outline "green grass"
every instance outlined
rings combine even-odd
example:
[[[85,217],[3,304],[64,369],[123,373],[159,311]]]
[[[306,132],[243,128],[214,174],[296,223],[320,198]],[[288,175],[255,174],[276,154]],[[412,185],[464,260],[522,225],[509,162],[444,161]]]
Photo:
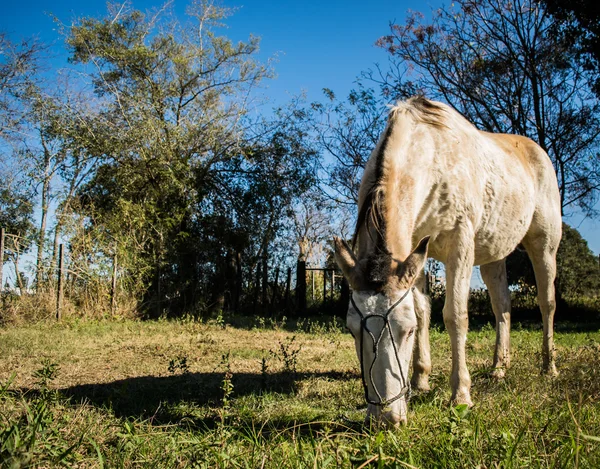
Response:
[[[227,467],[260,468],[315,467],[524,468],[600,468],[600,332],[574,332],[558,325],[556,336],[559,377],[552,380],[540,375],[541,331],[519,328],[512,332],[512,367],[503,381],[493,380],[489,374],[495,334],[489,325],[469,334],[468,356],[473,385],[474,409],[449,407],[449,342],[446,332],[432,329],[433,391],[411,398],[408,426],[392,431],[371,430],[362,426],[365,412],[353,341],[338,325],[306,321],[296,324],[246,322],[243,327],[187,321],[126,322],[83,322],[49,323],[0,329],[0,467]]]

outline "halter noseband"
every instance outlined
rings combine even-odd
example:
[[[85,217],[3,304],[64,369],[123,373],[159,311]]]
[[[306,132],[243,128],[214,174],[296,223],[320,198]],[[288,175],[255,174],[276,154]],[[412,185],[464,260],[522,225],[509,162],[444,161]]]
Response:
[[[364,315],[358,307],[355,302],[352,295],[350,295],[350,300],[353,307],[361,318],[360,351],[360,357],[361,375],[365,396],[367,403],[378,406],[384,407],[407,395],[410,391],[410,383],[407,379],[402,367],[394,337],[390,328],[389,319],[390,314],[408,295],[414,288],[414,287],[405,292],[403,296],[390,307],[385,314],[380,314],[376,313],[368,315]],[[379,344],[383,336],[385,330],[387,330],[393,347],[395,356],[398,364],[403,386],[399,393],[394,397],[387,400],[382,397],[377,388],[374,382],[372,373],[374,365],[377,360],[379,352]],[[372,400],[369,395],[364,362],[364,332],[367,332],[371,337],[373,341],[373,347],[374,357],[368,371],[368,377],[373,388],[377,395],[378,401]],[[378,318],[383,321],[383,326],[377,340],[374,335],[367,327],[368,319]]]

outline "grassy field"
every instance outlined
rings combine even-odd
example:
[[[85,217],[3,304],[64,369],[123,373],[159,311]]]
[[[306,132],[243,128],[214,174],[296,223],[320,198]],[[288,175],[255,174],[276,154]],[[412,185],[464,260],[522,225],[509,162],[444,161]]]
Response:
[[[408,425],[394,431],[369,430],[361,424],[366,413],[352,340],[339,324],[306,321],[295,325],[259,322],[253,325],[235,326],[221,322],[151,321],[46,323],[0,329],[0,467],[228,467],[261,468],[314,467],[525,468],[600,467],[600,332],[575,332],[559,325],[556,337],[559,377],[551,380],[540,375],[541,330],[518,328],[512,332],[513,362],[506,379],[497,382],[488,375],[495,336],[489,325],[470,333],[467,347],[473,382],[474,409],[449,407],[449,341],[445,331],[432,330],[433,391],[411,397]]]

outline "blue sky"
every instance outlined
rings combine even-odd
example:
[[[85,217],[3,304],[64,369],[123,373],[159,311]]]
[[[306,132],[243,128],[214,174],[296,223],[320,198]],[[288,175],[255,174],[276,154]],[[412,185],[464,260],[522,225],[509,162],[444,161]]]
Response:
[[[373,67],[375,63],[386,64],[387,54],[374,46],[375,40],[388,32],[390,22],[404,22],[407,10],[416,10],[426,14],[443,4],[442,0],[419,1],[415,0],[404,1],[374,0],[369,1],[341,0],[318,1],[314,0],[294,1],[226,0],[223,6],[238,7],[237,12],[227,20],[228,29],[222,32],[234,40],[246,40],[250,33],[262,37],[260,60],[278,57],[274,66],[277,78],[269,82],[264,92],[273,104],[283,103],[304,91],[310,100],[321,99],[321,88],[331,88],[340,97],[352,89],[360,72]],[[84,16],[103,16],[106,11],[106,2],[97,0],[77,1],[72,0],[50,3],[45,0],[6,2],[0,11],[0,30],[8,32],[13,40],[23,37],[37,36],[46,43],[54,43],[53,53],[64,57],[57,28],[48,13],[54,14],[63,24],[70,24],[73,18]],[[565,218],[566,222],[579,229],[595,253],[600,253],[600,221],[588,220],[576,214]],[[161,2],[133,1],[133,7],[143,10],[161,5]],[[172,6],[178,15],[183,15],[187,2],[175,1]]]
[[[222,32],[234,40],[246,40],[251,33],[261,37],[260,59],[265,60],[277,56],[275,67],[277,78],[269,83],[268,96],[276,101],[282,101],[305,90],[310,98],[321,98],[320,91],[324,86],[344,95],[351,89],[356,76],[376,62],[384,63],[387,59],[385,52],[373,46],[376,40],[388,32],[390,21],[402,22],[408,9],[429,12],[432,7],[441,5],[441,0],[431,2],[376,0],[368,2],[351,0],[299,1],[225,0],[222,5],[238,9],[227,21],[228,28]],[[2,8],[0,18],[0,30],[8,31],[13,37],[38,35],[44,42],[56,42],[55,52],[60,52],[60,39],[55,25],[49,14],[56,16],[63,24],[70,24],[73,18],[84,16],[102,16],[106,11],[106,3],[100,0],[49,2],[34,0],[21,2],[7,2]],[[135,1],[131,2],[134,8],[145,10],[161,5],[160,1]],[[188,1],[173,1],[172,5],[177,14],[183,16]]]

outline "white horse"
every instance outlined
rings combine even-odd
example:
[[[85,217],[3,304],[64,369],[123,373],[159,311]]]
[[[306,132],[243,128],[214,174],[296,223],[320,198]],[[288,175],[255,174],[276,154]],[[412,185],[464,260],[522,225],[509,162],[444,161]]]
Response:
[[[495,377],[503,377],[509,362],[510,300],[504,259],[521,243],[527,251],[534,267],[543,322],[543,371],[556,375],[553,340],[553,319],[555,311],[555,291],[556,253],[561,236],[561,212],[557,180],[549,157],[536,143],[524,137],[481,132],[449,106],[417,97],[399,103],[390,111],[386,128],[366,166],[359,191],[359,214],[352,249],[339,238],[334,239],[336,260],[353,290],[346,322],[355,340],[368,407],[367,420],[394,425],[407,420],[406,395],[411,386],[417,390],[428,390],[431,367],[429,336],[430,301],[425,295],[422,271],[428,255],[444,263],[446,275],[446,299],[443,311],[444,322],[451,338],[452,365],[451,382],[453,404],[472,405],[465,349],[468,326],[467,303],[473,265],[480,265],[482,278],[487,286],[496,320],[496,343],[493,365]],[[413,373],[410,385],[407,376],[411,354]]]

